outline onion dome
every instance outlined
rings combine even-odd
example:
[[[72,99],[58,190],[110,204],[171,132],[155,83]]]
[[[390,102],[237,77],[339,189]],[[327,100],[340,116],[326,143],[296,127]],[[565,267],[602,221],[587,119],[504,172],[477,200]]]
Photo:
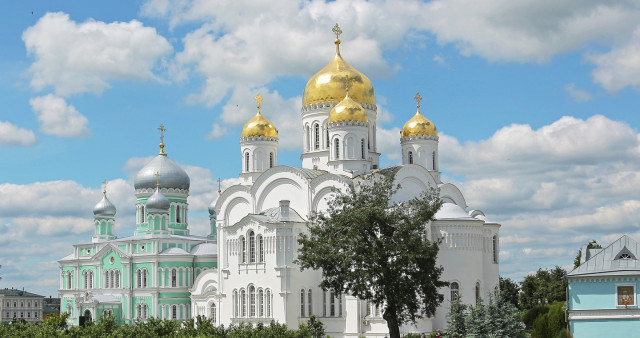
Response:
[[[427,118],[422,115],[420,111],[420,102],[422,99],[418,92],[415,97],[417,104],[417,111],[415,115],[410,119],[406,122],[401,131],[401,138],[413,136],[430,136],[437,137],[438,133],[435,125]]]
[[[116,212],[116,208],[109,200],[106,196],[106,192],[100,201],[94,206],[93,211],[94,215],[97,216],[115,216]]]
[[[155,191],[148,199],[146,203],[147,209],[151,211],[165,211],[169,210],[170,206],[170,201],[160,191],[158,186]]]
[[[213,201],[209,204],[208,209],[208,211],[211,217],[216,215],[215,206],[215,202],[217,201]]]
[[[241,138],[250,137],[263,137],[278,138],[278,132],[272,122],[265,118],[261,113],[261,103],[264,101],[259,93],[255,98],[258,103],[258,111],[256,115],[245,124],[242,130],[241,134]]]
[[[344,121],[367,122],[368,124],[368,118],[366,113],[363,107],[359,103],[355,101],[350,98],[350,92],[348,92],[345,97],[340,103],[333,107],[331,111],[330,111],[328,123],[340,122]]]
[[[346,88],[348,81],[350,84],[349,93],[353,100],[362,104],[375,104],[375,95],[373,86],[369,78],[354,68],[345,61],[340,54],[339,46],[340,44],[339,36],[341,31],[337,24],[333,30],[336,34],[336,56],[324,68],[310,78],[305,87],[303,94],[303,106],[316,103],[329,102],[341,102],[346,95]]]
[[[160,175],[159,183],[161,188],[185,189],[189,189],[190,185],[190,179],[186,172],[165,154],[159,154],[138,172],[134,180],[134,185],[135,189],[148,188],[156,188],[156,174]]]

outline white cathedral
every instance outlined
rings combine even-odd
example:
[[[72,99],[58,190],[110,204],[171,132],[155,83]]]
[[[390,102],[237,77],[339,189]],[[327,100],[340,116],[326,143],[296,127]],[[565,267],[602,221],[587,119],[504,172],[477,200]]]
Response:
[[[227,188],[209,208],[212,235],[217,237],[217,268],[204,270],[194,280],[191,289],[191,316],[201,315],[210,318],[216,325],[238,323],[268,323],[273,320],[294,328],[314,314],[323,323],[327,333],[333,336],[385,336],[389,332],[382,315],[382,309],[348,295],[339,296],[318,287],[322,277],[322,271],[302,270],[295,263],[298,250],[297,237],[305,231],[311,215],[326,209],[335,188],[345,191],[353,187],[353,179],[380,170],[376,131],[377,110],[374,89],[369,79],[346,62],[340,54],[339,29],[336,24],[336,56],[307,82],[303,95],[301,113],[303,133],[302,168],[277,165],[278,130],[261,112],[259,95],[257,114],[245,124],[241,134],[240,145],[242,155],[240,184]],[[395,180],[401,187],[395,198],[398,202],[410,200],[429,188],[438,188],[443,205],[427,228],[426,237],[433,241],[442,240],[437,262],[445,268],[441,278],[451,285],[439,291],[446,297],[433,318],[420,319],[415,325],[401,326],[401,332],[428,332],[445,328],[450,304],[455,297],[462,297],[463,302],[473,304],[480,297],[484,298],[499,286],[499,224],[489,221],[480,210],[469,210],[463,195],[456,186],[441,181],[438,159],[438,134],[435,125],[420,112],[420,98],[417,94],[417,112],[405,124],[399,136],[403,163],[391,168],[395,173]]]

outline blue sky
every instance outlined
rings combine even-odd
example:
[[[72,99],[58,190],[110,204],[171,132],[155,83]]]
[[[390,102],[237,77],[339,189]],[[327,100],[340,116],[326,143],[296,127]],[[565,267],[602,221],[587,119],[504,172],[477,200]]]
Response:
[[[166,126],[167,154],[186,168],[192,179],[190,202],[192,234],[206,234],[206,206],[216,198],[218,177],[229,187],[240,172],[239,134],[243,124],[256,112],[253,98],[259,91],[264,98],[262,112],[280,131],[279,164],[298,166],[302,143],[299,113],[302,91],[307,79],[329,62],[334,52],[332,28],[337,21],[342,29],[342,57],[373,80],[380,114],[378,135],[383,165],[399,164],[399,128],[416,112],[413,97],[418,90],[424,99],[421,111],[436,124],[440,133],[440,164],[445,180],[459,185],[471,209],[482,209],[490,219],[501,223],[501,274],[517,281],[539,268],[569,267],[580,245],[594,238],[606,245],[625,232],[640,240],[640,160],[640,113],[640,5],[633,2],[592,1],[576,3],[534,0],[444,1],[250,1],[178,1],[153,0],[98,2],[4,1],[0,6],[0,182],[0,285],[56,296],[58,284],[57,260],[71,252],[71,244],[90,240],[93,233],[91,209],[101,199],[101,181],[108,180],[108,196],[118,209],[117,236],[133,233],[133,176],[157,150],[159,124]]]

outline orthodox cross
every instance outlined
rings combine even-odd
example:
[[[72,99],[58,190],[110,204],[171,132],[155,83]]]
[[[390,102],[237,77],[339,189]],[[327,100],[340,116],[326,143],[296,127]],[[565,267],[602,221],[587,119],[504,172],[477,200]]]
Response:
[[[263,99],[260,93],[259,93],[255,96],[254,100],[255,98],[255,100],[258,104],[257,109],[258,107],[258,113],[260,113],[261,108],[261,104],[263,101]]]
[[[218,193],[221,194],[221,182],[220,178],[217,179],[218,185]]]
[[[417,103],[417,107],[419,111],[420,105],[421,100],[422,102],[422,97],[420,95],[418,91],[414,97],[414,98]]]
[[[156,173],[153,175],[156,176],[157,179],[156,186],[159,187],[159,177],[161,176],[159,172],[157,170]]]
[[[108,182],[106,181],[108,180],[104,180],[103,183],[103,193],[106,197],[106,187]]]
[[[352,78],[351,80],[348,75],[345,75],[345,84],[344,82],[345,87],[345,91],[346,91],[348,95],[348,93],[351,87],[352,82]]]
[[[336,23],[332,30],[334,32],[336,36],[336,40],[339,40],[339,37],[342,33],[342,31],[339,26],[338,23]]]
[[[163,132],[166,131],[162,123],[159,128],[157,128],[161,133],[160,140],[161,138],[160,149],[161,147],[159,154],[161,155],[165,155],[164,148],[164,144],[163,139],[164,137]]]

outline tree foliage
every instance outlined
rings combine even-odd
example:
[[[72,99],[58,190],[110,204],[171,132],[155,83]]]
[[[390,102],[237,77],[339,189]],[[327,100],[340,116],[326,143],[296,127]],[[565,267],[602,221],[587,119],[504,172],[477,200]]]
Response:
[[[576,257],[574,260],[574,269],[580,266],[580,264],[582,253],[582,249],[579,249]],[[598,244],[594,239],[587,244],[587,249],[600,249],[602,248],[600,244]]]
[[[564,277],[567,271],[558,266],[551,270],[539,269],[535,275],[527,275],[521,283],[521,292],[519,296],[519,300],[520,308],[525,311],[531,309],[536,305],[552,303],[556,301],[566,301],[566,295],[567,281]]]
[[[499,277],[499,284],[500,294],[503,300],[512,304],[515,308],[520,308],[518,300],[518,297],[520,289],[517,283],[512,280],[508,278]]]
[[[533,329],[531,334],[532,338],[562,338],[566,337],[566,330],[567,324],[565,321],[565,314],[564,312],[565,302],[556,302],[552,304],[544,305],[544,307],[548,310],[543,314],[536,317],[533,323]]]
[[[329,202],[327,212],[315,214],[308,228],[309,233],[301,235],[299,242],[301,246],[297,262],[302,269],[321,269],[324,277],[319,286],[326,290],[332,290],[338,294],[348,294],[371,302],[384,308],[383,317],[387,323],[391,337],[399,337],[399,326],[407,322],[415,322],[417,318],[434,315],[437,307],[445,298],[437,289],[449,285],[439,279],[444,268],[435,265],[439,243],[426,240],[426,227],[442,204],[435,190],[404,203],[393,203],[393,198],[399,189],[393,182],[393,175],[389,172],[370,175],[354,183],[354,187],[347,192],[336,192],[336,197]]]
[[[511,338],[524,337],[525,333],[525,326],[520,320],[520,315],[516,308],[513,304],[502,297],[500,293],[496,293],[495,297],[491,297],[487,305],[480,299],[475,306],[463,305],[460,298],[452,303],[448,320],[448,324],[446,337],[459,338],[475,337],[476,338]]]

